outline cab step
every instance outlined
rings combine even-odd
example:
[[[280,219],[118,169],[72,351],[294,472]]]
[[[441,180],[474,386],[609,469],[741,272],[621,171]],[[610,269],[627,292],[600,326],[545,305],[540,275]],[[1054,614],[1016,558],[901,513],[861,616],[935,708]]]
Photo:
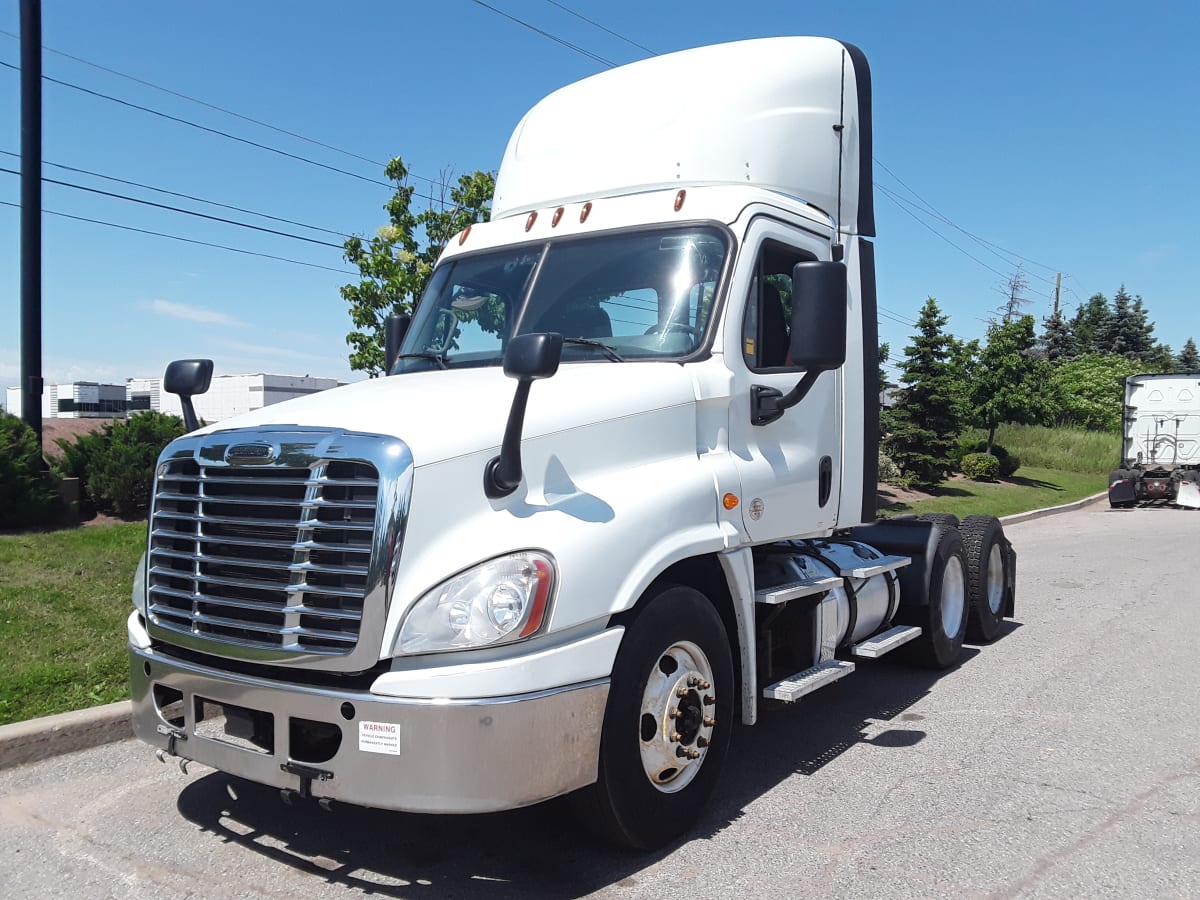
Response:
[[[901,625],[892,628],[858,644],[852,646],[850,650],[851,655],[863,658],[877,658],[899,647],[920,636],[922,632],[922,628],[918,626],[905,626]]]
[[[757,590],[755,594],[755,602],[773,605],[780,605],[799,598],[825,592],[844,583],[841,577],[829,576],[801,580],[768,587]]]
[[[892,571],[909,565],[912,561],[910,557],[904,556],[885,556],[874,560],[870,560],[868,564],[860,566],[841,568],[839,574],[845,577],[860,578],[869,578],[882,573]]]
[[[790,702],[795,702],[804,696],[830,684],[855,671],[855,663],[847,661],[834,659],[819,664],[768,686],[763,689],[764,698]]]

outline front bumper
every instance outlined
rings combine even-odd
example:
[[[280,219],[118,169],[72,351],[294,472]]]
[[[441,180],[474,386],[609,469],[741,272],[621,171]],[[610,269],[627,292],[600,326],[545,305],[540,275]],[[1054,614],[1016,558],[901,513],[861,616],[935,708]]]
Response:
[[[608,678],[513,696],[465,700],[417,700],[279,682],[226,672],[183,661],[131,643],[130,654],[134,735],[170,754],[260,783],[368,807],[431,813],[481,813],[527,806],[595,782],[602,722],[609,688]]]

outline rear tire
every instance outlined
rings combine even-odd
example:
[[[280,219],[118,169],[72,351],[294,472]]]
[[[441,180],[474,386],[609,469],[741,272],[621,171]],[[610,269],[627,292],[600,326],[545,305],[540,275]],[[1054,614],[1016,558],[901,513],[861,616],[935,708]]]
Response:
[[[1006,545],[1000,520],[989,516],[971,516],[963,520],[960,530],[962,536],[967,570],[967,595],[969,607],[967,638],[974,643],[990,643],[998,638],[1003,625],[1004,611],[1008,594],[1012,587],[1008,582],[1009,570],[1006,557]]]
[[[728,634],[716,610],[704,595],[689,587],[665,584],[650,589],[654,592],[629,623],[614,664],[601,741],[597,782],[570,796],[571,809],[582,825],[607,840],[620,846],[652,851],[686,832],[699,817],[715,785],[727,751],[733,720],[734,679]]]
[[[930,569],[928,605],[921,610],[920,621],[922,635],[911,643],[908,658],[916,664],[933,669],[945,669],[954,664],[959,657],[965,636],[968,614],[967,591],[967,569],[962,536],[957,528],[942,528],[934,551]]]

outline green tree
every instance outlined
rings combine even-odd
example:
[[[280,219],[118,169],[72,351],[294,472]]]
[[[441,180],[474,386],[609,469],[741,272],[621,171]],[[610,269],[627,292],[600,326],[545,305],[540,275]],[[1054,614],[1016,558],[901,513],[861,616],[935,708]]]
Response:
[[[97,508],[125,517],[143,514],[148,508],[157,459],[168,443],[186,432],[184,424],[178,416],[147,411],[105,425],[97,434],[82,436],[74,452],[61,443],[64,452],[63,471],[77,472],[81,466],[85,489]]]
[[[1104,352],[1098,340],[1101,333],[1105,329],[1112,314],[1106,296],[1098,292],[1078,309],[1070,324],[1077,354],[1090,354]]]
[[[489,220],[491,199],[495,188],[494,175],[478,171],[460,177],[454,186],[443,185],[443,198],[421,211],[413,212],[416,189],[408,183],[408,169],[398,156],[385,167],[386,176],[397,184],[395,192],[384,207],[390,219],[369,241],[355,235],[345,242],[344,258],[359,269],[360,282],[343,286],[339,292],[349,304],[354,330],[345,337],[352,350],[349,357],[351,368],[375,377],[384,369],[384,324],[388,314],[409,312],[423,292],[441,252],[451,238],[473,223]]]
[[[994,323],[988,327],[987,341],[980,355],[972,383],[972,421],[987,430],[985,453],[991,454],[997,427],[1004,423],[1035,424],[1045,421],[1050,405],[1046,396],[1049,376],[1048,363],[1033,356],[1036,340],[1033,316],[1026,315],[1011,321]]]
[[[951,339],[943,330],[948,320],[940,311],[934,298],[929,297],[922,309],[913,341],[904,351],[906,359],[900,364],[902,385],[896,405],[883,414],[884,442],[886,452],[913,484],[926,487],[938,484],[953,470],[951,455],[960,426],[955,399],[955,379],[950,362]]]
[[[1053,367],[1050,379],[1050,391],[1056,411],[1054,418],[1056,424],[1076,425],[1095,430],[1119,431],[1123,406],[1124,384],[1126,378],[1144,370],[1141,362],[1110,354],[1086,354]]]
[[[960,423],[970,421],[973,405],[973,385],[980,355],[980,343],[977,338],[965,342],[953,336],[948,336],[950,370],[953,382],[953,392],[956,417]]]
[[[1037,344],[1044,358],[1052,362],[1073,357],[1078,353],[1077,340],[1069,324],[1058,308],[1051,315],[1043,320],[1043,333]]]
[[[1180,372],[1200,372],[1200,354],[1193,339],[1190,336],[1185,343],[1183,348],[1175,359],[1175,371]]]
[[[46,524],[56,511],[56,497],[53,483],[43,470],[41,453],[34,430],[18,417],[0,411],[0,527],[13,527]]]
[[[1124,284],[1113,298],[1111,314],[1099,330],[1096,343],[1101,351],[1120,355],[1132,359],[1149,362],[1159,359],[1157,343],[1153,335],[1154,324],[1147,321],[1147,312],[1141,297],[1130,297]]]

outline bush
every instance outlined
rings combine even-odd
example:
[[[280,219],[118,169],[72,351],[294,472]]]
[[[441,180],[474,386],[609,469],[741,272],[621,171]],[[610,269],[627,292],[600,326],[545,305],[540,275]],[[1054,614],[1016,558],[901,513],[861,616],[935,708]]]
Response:
[[[883,482],[896,483],[901,476],[901,472],[893,460],[881,451],[878,454],[878,480]]]
[[[58,515],[59,506],[53,478],[43,470],[41,452],[35,431],[19,418],[0,411],[0,527],[19,527],[48,524]]]
[[[169,442],[186,431],[180,417],[149,411],[107,425],[99,432],[81,436],[72,444],[62,440],[58,442],[63,454],[56,464],[58,472],[65,477],[81,477],[86,492],[97,509],[124,517],[139,515],[148,510],[155,466],[158,457]]]
[[[62,452],[50,462],[53,473],[60,479],[77,478],[80,483],[80,512],[89,517],[96,512],[96,503],[88,489],[88,470],[94,459],[105,451],[109,443],[112,424],[107,422],[99,431],[78,435],[73,442],[66,438],[57,438],[55,442]]]
[[[962,463],[965,457],[969,455],[987,453],[987,442],[970,435],[960,437],[953,453],[956,468],[966,474],[962,467]],[[1009,453],[1004,447],[997,443],[992,444],[991,455],[997,459],[999,464],[998,475],[1003,478],[1009,478],[1019,469],[1021,462],[1020,458]]]
[[[970,479],[980,481],[988,481],[995,480],[1000,471],[1000,460],[995,456],[984,453],[969,453],[962,458],[961,464],[961,471]]]

